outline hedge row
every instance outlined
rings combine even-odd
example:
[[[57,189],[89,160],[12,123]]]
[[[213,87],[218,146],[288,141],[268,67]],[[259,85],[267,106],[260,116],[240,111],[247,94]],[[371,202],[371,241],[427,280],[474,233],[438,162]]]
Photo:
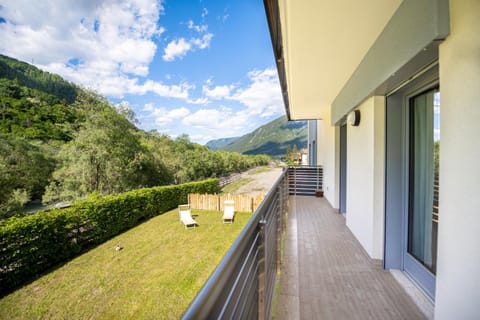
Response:
[[[219,191],[219,183],[217,179],[210,179],[200,182],[196,182],[170,186],[140,189],[113,196],[101,196],[89,198],[75,203],[72,207],[65,209],[55,209],[48,212],[42,212],[20,218],[10,218],[4,225],[0,226],[0,295],[12,289],[33,279],[50,268],[73,257],[86,250],[136,225],[141,221],[155,216],[175,208],[180,204],[187,203],[188,193],[215,193]]]

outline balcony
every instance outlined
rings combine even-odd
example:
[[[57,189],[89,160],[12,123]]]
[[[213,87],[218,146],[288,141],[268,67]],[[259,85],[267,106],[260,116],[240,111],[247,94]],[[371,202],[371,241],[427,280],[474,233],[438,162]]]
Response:
[[[295,196],[290,198],[284,256],[279,279],[279,292],[275,310],[271,311],[276,319],[425,319],[424,315],[410,297],[394,278],[390,272],[382,268],[381,262],[370,259],[345,224],[345,218],[333,210],[325,198]]]
[[[268,194],[252,218],[184,315],[184,319],[210,318],[309,319],[423,319],[427,318],[390,272],[383,269],[380,262],[371,260],[346,226],[344,217],[335,212],[324,198],[301,196],[288,196],[288,173],[285,172]]]

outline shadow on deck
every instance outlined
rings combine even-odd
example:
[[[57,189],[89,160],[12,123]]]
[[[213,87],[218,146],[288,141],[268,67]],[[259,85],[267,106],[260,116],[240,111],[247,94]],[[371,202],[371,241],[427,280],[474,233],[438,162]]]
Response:
[[[284,259],[281,269],[279,290],[273,313],[275,319],[426,319],[424,315],[410,297],[387,270],[383,270],[380,262],[370,259],[356,239],[345,225],[345,218],[334,211],[324,198],[304,197],[290,197],[290,205],[288,217]]]

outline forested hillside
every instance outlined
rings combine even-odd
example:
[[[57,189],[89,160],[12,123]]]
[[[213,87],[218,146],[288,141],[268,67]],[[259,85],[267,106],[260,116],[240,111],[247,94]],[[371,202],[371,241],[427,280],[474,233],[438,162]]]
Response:
[[[212,140],[206,143],[205,145],[212,150],[217,150],[222,149],[226,146],[233,143],[236,140],[240,138],[238,137],[231,137],[229,138],[223,138]]]
[[[139,188],[192,181],[224,175],[269,162],[268,156],[249,156],[223,151],[212,151],[206,147],[190,142],[188,136],[181,136],[175,139],[153,132],[146,132],[135,127],[133,114],[116,110],[105,98],[64,81],[61,77],[44,72],[30,65],[0,55],[0,218],[23,214],[23,207],[33,200],[48,203],[60,201],[69,201],[95,194],[113,194]]]
[[[35,89],[50,95],[60,100],[70,104],[74,102],[77,96],[79,89],[73,84],[66,81],[58,75],[49,73],[38,69],[24,62],[19,61],[15,59],[0,55],[0,78],[13,80],[20,85],[31,89]]]
[[[206,144],[213,149],[219,149],[253,155],[258,154],[266,154],[273,157],[281,157],[285,156],[288,147],[296,146],[298,150],[306,147],[307,143],[307,125],[306,121],[288,121],[286,116],[282,116],[260,127],[252,132],[237,138],[212,140]]]

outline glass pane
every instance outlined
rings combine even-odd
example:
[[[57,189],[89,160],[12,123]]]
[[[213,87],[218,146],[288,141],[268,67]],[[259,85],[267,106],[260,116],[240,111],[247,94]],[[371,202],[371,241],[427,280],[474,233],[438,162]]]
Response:
[[[412,98],[410,102],[410,137],[409,200],[408,243],[408,252],[432,272],[436,273],[437,230],[438,222],[438,207],[439,181],[438,177],[439,159],[438,153],[440,142],[440,95],[438,91],[433,90]]]

